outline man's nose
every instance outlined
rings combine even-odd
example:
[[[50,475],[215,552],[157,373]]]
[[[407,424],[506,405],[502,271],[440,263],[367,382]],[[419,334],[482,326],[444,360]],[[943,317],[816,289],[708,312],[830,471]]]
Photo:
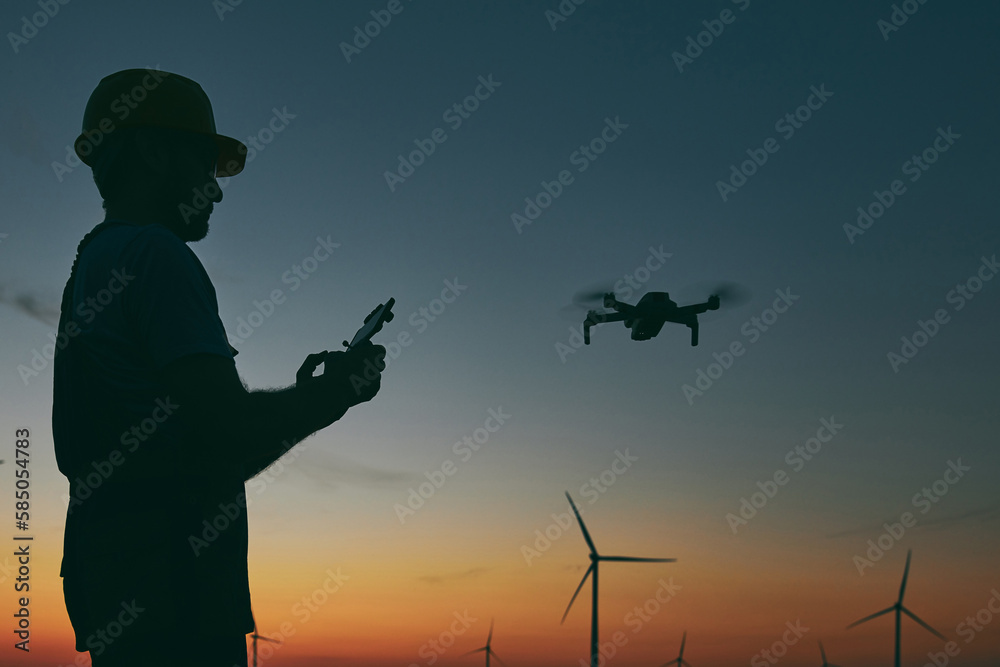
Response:
[[[219,184],[214,174],[210,176],[208,183],[206,183],[205,190],[206,197],[213,203],[218,203],[222,201],[223,197],[222,189]]]

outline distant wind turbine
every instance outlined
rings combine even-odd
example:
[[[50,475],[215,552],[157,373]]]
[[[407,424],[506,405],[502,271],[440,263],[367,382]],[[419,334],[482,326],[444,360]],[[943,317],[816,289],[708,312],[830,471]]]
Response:
[[[566,496],[580,525],[584,537],[590,550],[589,556],[591,563],[568,605],[561,622],[564,622],[572,605],[587,579],[592,574],[592,609],[591,632],[591,667],[599,667],[598,611],[598,566],[601,561],[630,562],[655,562],[659,563],[676,562],[676,559],[648,558],[642,558],[618,556],[605,556],[599,555],[587,529],[570,495],[566,491]]]
[[[661,667],[667,667],[671,665],[677,665],[677,667],[692,667],[688,662],[683,659],[683,655],[686,638],[686,630],[682,637],[682,642],[680,648],[679,656],[675,659],[661,665]]]
[[[278,644],[283,643],[278,640],[262,636],[257,633],[257,628],[255,620],[254,622],[254,630],[251,636],[253,640],[252,657],[252,666],[257,667],[257,645],[258,639]]]
[[[479,652],[484,652],[486,655],[486,667],[489,667],[490,663],[490,656],[494,657],[499,662],[504,665],[506,665],[494,652],[491,647],[491,642],[493,631],[493,619],[491,619],[491,624],[486,644],[485,646],[468,652],[464,654],[461,657],[467,656]]]
[[[900,667],[901,647],[901,613],[905,613],[911,618],[930,632],[944,641],[948,641],[946,637],[934,629],[902,605],[909,570],[912,550],[908,550],[906,562],[901,586],[897,602],[888,608],[854,622],[846,627],[849,629],[882,615],[895,611],[895,667]]]
[[[820,640],[819,647],[821,652],[822,660],[823,658],[823,663],[821,667],[840,667],[838,666],[827,662],[827,660],[823,646]]]

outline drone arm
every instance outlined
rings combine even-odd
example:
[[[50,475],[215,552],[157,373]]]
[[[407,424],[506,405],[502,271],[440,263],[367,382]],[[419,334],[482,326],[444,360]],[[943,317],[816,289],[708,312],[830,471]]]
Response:
[[[688,305],[677,309],[680,313],[688,315],[695,315],[707,312],[709,310],[713,310],[718,309],[718,305],[713,309],[711,300],[705,303]]]
[[[622,321],[626,320],[626,315],[622,313],[602,313],[595,311],[590,311],[584,323],[584,343],[590,345],[590,328],[595,325],[604,323]]]

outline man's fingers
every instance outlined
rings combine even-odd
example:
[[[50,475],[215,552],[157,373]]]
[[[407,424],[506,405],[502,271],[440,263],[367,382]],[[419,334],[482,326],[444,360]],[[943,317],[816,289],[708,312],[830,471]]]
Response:
[[[308,355],[296,374],[296,383],[303,383],[313,379],[313,374],[320,364],[324,363],[328,355],[327,351]]]

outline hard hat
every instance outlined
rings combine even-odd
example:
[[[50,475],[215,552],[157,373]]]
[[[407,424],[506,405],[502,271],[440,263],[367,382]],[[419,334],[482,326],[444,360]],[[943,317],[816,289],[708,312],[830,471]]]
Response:
[[[118,127],[157,127],[181,130],[212,137],[219,149],[216,172],[217,177],[234,176],[243,170],[247,153],[247,147],[237,140],[217,133],[210,100],[199,84],[192,80],[176,74],[150,69],[128,69],[110,75],[102,79],[90,97],[84,113],[83,131],[74,144],[75,151],[84,164],[93,167],[95,153],[100,150],[103,140]]]

